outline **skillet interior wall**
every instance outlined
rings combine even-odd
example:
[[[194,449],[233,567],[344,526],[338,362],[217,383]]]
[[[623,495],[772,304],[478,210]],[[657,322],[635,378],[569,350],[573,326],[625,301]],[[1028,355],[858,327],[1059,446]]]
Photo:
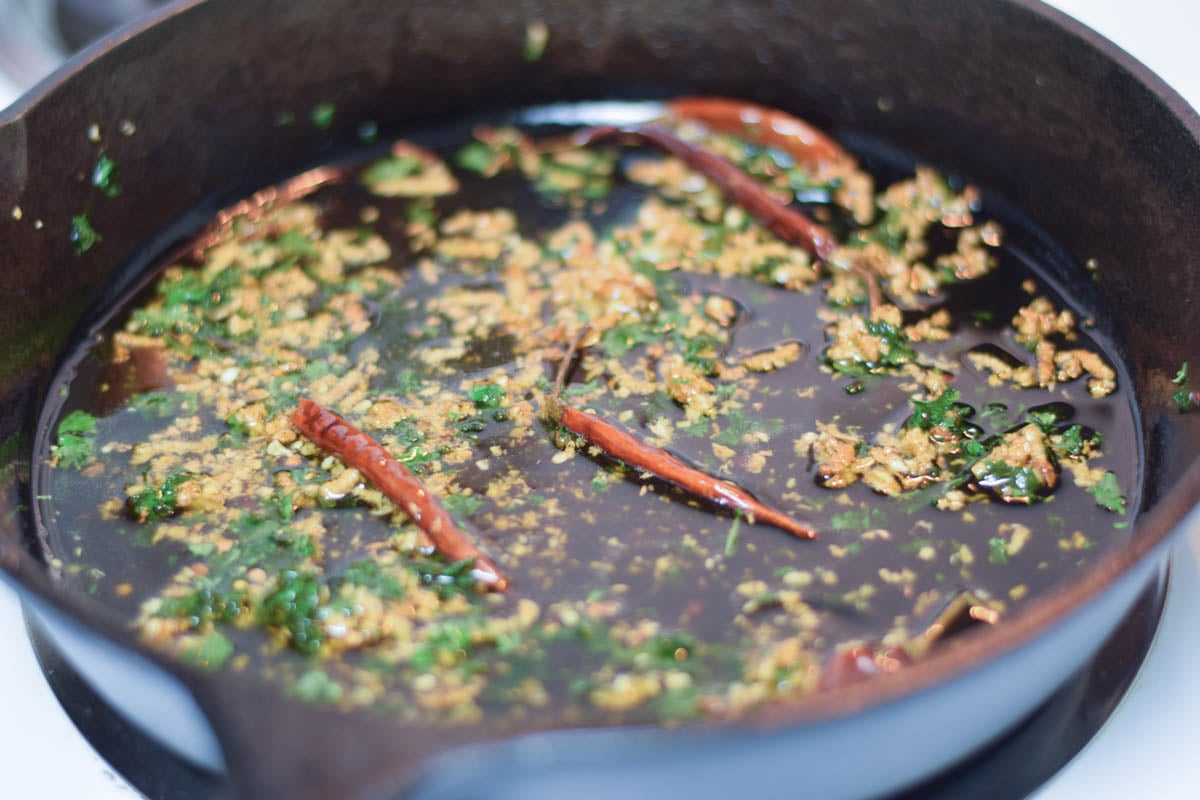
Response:
[[[1075,257],[1060,277],[1086,304],[1112,310],[1099,321],[1122,346],[1143,399],[1148,447],[1147,504],[1174,482],[1194,451],[1174,426],[1195,424],[1170,412],[1168,378],[1196,349],[1197,268],[1179,269],[1200,251],[1200,224],[1183,199],[1200,195],[1200,158],[1194,138],[1162,102],[1077,39],[1045,25],[1021,3],[770,1],[699,4],[685,0],[598,4],[577,0],[496,4],[460,2],[244,2],[212,0],[189,4],[151,30],[79,69],[0,131],[0,243],[5,263],[0,285],[9,301],[0,310],[0,334],[7,346],[0,360],[0,442],[31,433],[45,380],[73,325],[121,270],[136,271],[216,208],[292,171],[354,145],[361,121],[375,121],[383,137],[460,113],[564,99],[704,93],[741,96],[788,108],[835,132],[859,129],[983,184],[1042,224]],[[543,59],[531,64],[520,55],[526,25],[536,19],[548,23],[551,41]],[[89,179],[101,151],[118,164],[121,195],[109,199]],[[71,239],[72,219],[84,214],[103,239],[84,254]],[[20,502],[28,466],[6,469],[9,508]],[[309,114],[322,102],[336,109],[329,127],[315,125]],[[1100,281],[1091,283],[1077,264],[1097,256]]]

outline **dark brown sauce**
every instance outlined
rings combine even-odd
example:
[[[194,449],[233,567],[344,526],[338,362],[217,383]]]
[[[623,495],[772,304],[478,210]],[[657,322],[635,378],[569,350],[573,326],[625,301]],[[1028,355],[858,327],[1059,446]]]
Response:
[[[1028,506],[978,502],[967,507],[973,519],[929,506],[932,495],[887,499],[858,483],[839,493],[816,486],[810,459],[795,456],[791,442],[821,420],[876,431],[888,422],[898,427],[912,414],[911,391],[893,376],[867,376],[856,395],[843,390],[858,381],[821,369],[826,327],[818,313],[825,305],[820,292],[785,291],[745,278],[669,274],[682,293],[719,293],[736,301],[741,312],[724,357],[732,359],[792,340],[804,344],[801,360],[762,378],[752,411],[757,418],[783,420],[769,442],[765,468],[751,472],[742,456],[724,473],[708,436],[676,435],[669,448],[687,461],[751,489],[761,499],[809,522],[822,534],[817,542],[798,541],[770,527],[748,524],[660,482],[644,479],[601,456],[554,460],[559,451],[548,428],[504,453],[503,468],[521,474],[533,494],[560,500],[568,515],[555,523],[569,528],[569,547],[553,553],[546,530],[524,530],[522,536],[534,555],[505,561],[513,530],[497,524],[507,513],[487,499],[468,519],[480,545],[507,569],[515,591],[498,602],[503,609],[526,597],[546,606],[626,585],[620,619],[657,618],[665,632],[682,631],[703,642],[745,648],[752,630],[740,619],[775,628],[779,638],[797,634],[767,596],[750,612],[737,585],[762,580],[770,593],[781,588],[780,570],[788,567],[812,573],[803,598],[822,617],[817,631],[800,633],[809,650],[828,656],[840,643],[877,643],[901,626],[914,636],[932,620],[913,614],[918,594],[936,591],[935,610],[965,589],[1007,601],[1006,617],[1071,576],[1081,563],[1128,540],[1123,524],[1136,513],[1140,470],[1133,401],[1122,373],[1114,395],[1095,400],[1079,380],[1047,391],[994,387],[964,360],[977,347],[1022,354],[1006,323],[1029,298],[1020,284],[1029,278],[1060,307],[1072,307],[1017,250],[1004,244],[997,252],[999,267],[987,277],[947,289],[945,305],[956,317],[955,333],[946,343],[921,345],[922,357],[962,363],[953,385],[990,433],[1015,428],[1028,408],[1059,402],[1064,420],[1104,433],[1104,456],[1093,464],[1119,474],[1128,498],[1128,514],[1116,516],[1067,479],[1060,483],[1051,502]],[[115,469],[89,480],[76,471],[45,470],[35,493],[53,498],[39,507],[56,554],[68,564],[67,580],[95,593],[130,617],[192,555],[179,543],[144,546],[149,529],[127,518],[103,519],[96,509],[138,477]],[[375,389],[386,395],[398,375],[414,368],[418,351],[447,342],[446,324],[429,326],[421,303],[453,286],[490,288],[497,278],[447,272],[437,284],[409,282],[404,290],[373,298],[373,327],[348,348],[352,354],[373,346],[382,354]],[[127,398],[94,390],[101,383],[125,385],[132,396],[161,385],[149,355],[120,375],[106,360],[105,347],[87,341],[71,359],[56,384],[68,393],[61,409],[85,408],[100,415],[101,440],[135,443],[171,420],[125,406]],[[615,715],[586,706],[572,694],[572,681],[605,659],[575,637],[548,642],[541,675],[552,704],[532,716],[548,725],[657,719],[650,706]],[[439,212],[506,207],[517,211],[522,234],[532,237],[566,221],[574,212],[534,195],[525,180],[509,175],[488,181],[460,173],[461,191],[437,202]],[[408,269],[404,200],[373,197],[355,180],[345,179],[318,189],[308,200],[320,204],[324,229],[359,227],[363,207],[378,207],[381,221],[372,227],[391,244],[395,269]],[[330,530],[325,570],[332,575],[363,556],[365,544],[387,540],[394,529],[359,507],[339,510],[339,526]],[[455,366],[461,378],[488,376],[509,363],[522,342],[503,334],[475,342]],[[227,629],[231,641],[266,672],[299,675],[314,664],[298,654],[264,651],[258,630]],[[678,408],[647,408],[647,397],[618,398],[600,393],[581,403],[610,420],[632,411],[629,429],[639,433],[654,414],[684,415]],[[647,189],[618,180],[601,213],[587,217],[598,228],[627,220]],[[1019,555],[999,564],[989,560],[989,542],[1001,524],[1024,524],[1033,534]],[[696,669],[695,681],[726,680],[736,675],[737,656],[723,655]],[[476,430],[474,448],[481,456],[504,437],[512,423],[488,419]],[[458,473],[460,483],[484,493],[491,475],[469,463]],[[1120,364],[1104,341],[1081,329],[1078,345],[1104,353],[1110,364]],[[1061,542],[1080,530],[1093,545],[1080,550],[1065,550]],[[916,578],[901,584],[881,579],[881,570],[911,570]],[[495,689],[480,705],[502,716],[506,704]],[[370,649],[344,656],[346,666],[371,665]],[[875,588],[866,602],[854,603],[846,595],[867,584]],[[206,428],[223,431],[226,423],[200,408]],[[486,663],[521,662],[486,651],[474,655]],[[664,555],[673,559],[673,568],[656,577],[655,564]],[[950,560],[964,545],[974,556],[969,564]],[[381,701],[403,715],[404,700],[398,696]],[[116,314],[108,331],[119,328],[126,314]],[[787,502],[789,491],[804,495],[803,503]],[[933,547],[932,559],[919,557],[922,547]],[[260,565],[270,573],[276,562],[267,557]],[[609,477],[602,487],[595,482],[603,469]],[[811,397],[796,390],[821,386]],[[127,596],[114,587],[132,584]]]

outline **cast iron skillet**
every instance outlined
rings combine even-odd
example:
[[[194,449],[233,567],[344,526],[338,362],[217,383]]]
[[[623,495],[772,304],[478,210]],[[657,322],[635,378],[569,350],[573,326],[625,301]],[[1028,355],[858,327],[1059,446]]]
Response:
[[[1115,341],[1139,396],[1144,453],[1142,508],[1131,543],[1000,628],[893,676],[821,695],[745,726],[685,734],[704,741],[709,759],[799,728],[822,732],[926,697],[936,687],[1020,654],[1108,599],[1144,569],[1167,535],[1200,496],[1200,415],[1179,415],[1170,400],[1170,378],[1183,360],[1200,366],[1200,216],[1200,119],[1160,81],[1107,42],[1032,0],[811,0],[807,2],[663,0],[633,3],[562,0],[369,2],[195,0],[174,6],[141,30],[111,37],[65,67],[0,118],[0,338],[1,564],[27,592],[126,647],[140,649],[118,618],[96,601],[56,585],[49,552],[29,516],[30,447],[47,383],[84,310],[112,299],[109,288],[139,271],[223,205],[354,145],[360,122],[371,120],[383,138],[458,115],[570,99],[662,97],[686,93],[736,96],[786,108],[833,132],[863,130],[941,168],[967,176],[1024,212],[1052,235],[1035,259],[1053,267],[1056,279],[1097,316],[1098,328]],[[415,766],[447,747],[437,730],[399,736],[385,718],[327,712],[292,701],[242,675],[199,674],[149,654],[189,686],[214,724],[236,785],[246,797],[389,797],[413,780]],[[87,180],[101,145],[122,166],[122,196],[104,199]],[[551,30],[549,49],[535,65],[520,55],[525,25],[543,19]],[[71,217],[86,211],[104,241],[81,256],[70,237]],[[311,108],[332,101],[338,112],[328,129],[307,122]],[[847,770],[884,757],[876,752],[847,756]],[[559,747],[590,746],[598,739],[560,737]],[[650,730],[640,743],[686,736]],[[1099,258],[1098,282],[1080,265]],[[88,138],[94,124],[103,143]]]

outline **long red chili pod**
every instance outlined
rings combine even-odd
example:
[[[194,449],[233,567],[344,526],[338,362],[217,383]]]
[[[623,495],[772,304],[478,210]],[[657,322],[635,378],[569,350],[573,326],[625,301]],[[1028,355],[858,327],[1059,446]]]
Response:
[[[509,580],[501,574],[497,566],[473,545],[448,512],[420,481],[416,478],[378,442],[334,412],[310,399],[302,398],[291,419],[298,430],[316,445],[342,459],[346,464],[355,468],[401,508],[428,536],[437,551],[452,561],[473,560],[471,575],[479,582],[497,590],[505,590],[509,585]]]
[[[600,126],[580,131],[575,140],[582,145],[589,145],[608,140],[615,140],[625,143],[652,145],[674,156],[715,182],[735,204],[743,208],[779,237],[790,243],[801,247],[822,260],[827,260],[839,245],[832,233],[803,214],[781,203],[770,195],[761,185],[735,165],[717,155],[699,148],[685,141],[666,128],[658,125],[647,124],[629,127]]]
[[[756,523],[769,524],[804,539],[816,539],[816,533],[813,529],[756,499],[751,493],[731,482],[714,477],[691,466],[663,449],[650,445],[593,413],[576,410],[562,402],[561,393],[567,370],[588,330],[586,326],[576,338],[560,366],[554,390],[547,398],[546,411],[548,417],[593,445],[610,457],[677,486],[695,496],[720,506],[742,511]]]
[[[715,154],[706,151],[681,139],[668,129],[658,125],[647,124],[629,127],[600,126],[580,131],[575,138],[576,143],[584,146],[608,140],[652,145],[681,159],[686,164],[715,182],[734,203],[747,211],[781,239],[803,248],[820,259],[828,261],[839,245],[831,232],[802,213],[776,200],[758,183],[735,165]],[[875,276],[864,268],[844,266],[862,280],[868,292],[868,306],[872,316],[882,304],[883,298]]]
[[[805,121],[783,111],[729,98],[699,96],[678,98],[666,103],[668,117],[674,120],[694,120],[713,130],[729,134],[786,152],[800,163],[812,168],[835,162],[855,163],[854,158],[829,136]]]
[[[719,479],[693,468],[665,450],[646,444],[636,437],[593,414],[562,405],[558,421],[567,429],[580,436],[609,456],[675,485],[695,496],[709,501],[717,505],[742,511],[756,523],[766,523],[804,539],[816,538],[816,531],[785,514],[760,502],[747,491],[729,481]]]

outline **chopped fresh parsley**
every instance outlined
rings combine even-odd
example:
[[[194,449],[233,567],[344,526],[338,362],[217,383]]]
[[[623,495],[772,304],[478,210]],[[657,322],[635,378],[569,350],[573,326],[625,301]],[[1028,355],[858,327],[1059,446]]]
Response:
[[[396,379],[395,384],[396,391],[401,394],[410,394],[418,391],[423,387],[425,382],[423,377],[413,369],[407,369],[400,372]]]
[[[310,120],[315,127],[322,130],[328,129],[333,123],[336,112],[336,107],[334,103],[326,101],[317,104],[310,112]]]
[[[600,340],[600,346],[608,357],[620,358],[625,355],[639,345],[652,343],[661,340],[661,335],[653,327],[642,323],[627,322],[615,325],[604,331]]]
[[[184,661],[202,669],[213,670],[220,668],[234,653],[234,645],[218,631],[211,631],[196,639],[190,641],[181,649],[180,656]]]
[[[478,583],[472,575],[474,559],[465,559],[454,562],[448,562],[435,556],[428,558],[412,556],[406,562],[410,569],[416,572],[422,582],[434,589],[441,598],[446,598],[456,594],[473,593],[478,589]]]
[[[452,494],[443,498],[442,502],[451,513],[459,517],[468,517],[476,512],[483,506],[484,502],[482,498],[477,495],[459,494]]]
[[[1051,406],[1029,409],[1026,413],[1027,419],[1034,424],[1045,433],[1053,433],[1057,425],[1063,418],[1062,412],[1056,407]]]
[[[71,216],[71,222],[69,238],[75,245],[76,254],[81,255],[90,251],[104,239],[95,229],[90,222],[87,212]]]
[[[171,472],[160,486],[151,485],[147,476],[143,474],[143,490],[128,497],[127,507],[130,517],[143,522],[166,519],[178,513],[177,496],[178,488],[192,478],[191,474],[181,469],[176,469]]]
[[[59,422],[58,429],[57,443],[52,446],[51,453],[60,466],[76,469],[82,469],[91,457],[93,444],[97,431],[97,421],[96,417],[82,410],[74,410]]]
[[[536,62],[542,57],[548,43],[549,33],[549,28],[544,22],[539,21],[530,23],[526,27],[522,55],[527,62]]]
[[[340,700],[344,693],[343,687],[326,673],[319,669],[313,669],[304,673],[290,688],[289,693],[293,696],[305,702],[316,704],[327,704],[334,703]]]
[[[833,515],[830,519],[830,529],[834,531],[842,531],[849,530],[862,531],[874,529],[886,522],[887,514],[883,509],[872,506],[843,511]]]
[[[1080,457],[1084,456],[1093,448],[1098,448],[1102,446],[1102,438],[1100,433],[1094,431],[1089,434],[1081,425],[1071,425],[1060,433],[1051,436],[1049,442],[1052,450],[1059,456]]]
[[[757,418],[738,408],[731,408],[725,416],[726,423],[716,435],[712,437],[713,441],[731,447],[738,445],[749,435],[759,433],[772,436],[782,431],[783,427],[783,420],[779,418]]]
[[[494,409],[502,405],[506,395],[506,391],[504,387],[497,384],[483,383],[471,387],[468,393],[470,398],[478,409]]]
[[[410,155],[393,155],[374,161],[362,174],[361,179],[364,185],[371,187],[409,178],[421,172],[423,168],[422,160]]]
[[[324,630],[319,621],[322,602],[322,587],[317,575],[288,568],[277,577],[275,589],[264,598],[258,610],[259,621],[270,626],[284,629],[288,632],[290,645],[301,652],[308,654],[316,654],[325,638]]]
[[[555,202],[576,197],[591,200],[602,198],[610,191],[617,158],[614,152],[603,150],[568,150],[541,154],[538,172],[534,182],[534,190]]]
[[[987,459],[976,464],[972,471],[979,485],[994,492],[1002,499],[1007,502],[1031,503],[1036,502],[1043,487],[1042,483],[1035,470],[1027,466],[1015,467],[1003,460]]]
[[[928,431],[938,428],[948,430],[954,437],[962,437],[966,435],[974,435],[978,429],[966,421],[974,414],[974,408],[964,403],[958,402],[961,395],[957,389],[948,389],[936,398],[924,401],[910,398],[915,411],[904,425]]]
[[[1188,413],[1200,408],[1200,393],[1188,389],[1188,362],[1183,362],[1172,382],[1178,389],[1172,394],[1172,398],[1181,413]]]
[[[190,629],[194,630],[213,622],[232,623],[248,610],[248,601],[244,592],[231,591],[223,592],[205,586],[183,597],[165,598],[156,613],[157,616],[178,618],[186,621]]]
[[[726,537],[724,548],[724,556],[731,557],[735,552],[739,534],[740,525],[742,517],[741,512],[735,513],[734,518]]]
[[[1118,514],[1124,514],[1126,510],[1126,499],[1122,494],[1114,473],[1109,471],[1093,486],[1086,490],[1094,496],[1098,505]]]
[[[396,576],[390,573],[376,561],[371,559],[364,559],[348,565],[341,576],[342,580],[350,584],[363,587],[373,594],[385,600],[399,599],[405,595],[404,585]]]
[[[114,160],[106,154],[102,152],[94,165],[91,177],[92,185],[98,189],[109,198],[120,195],[121,189],[117,181],[117,166]]]
[[[461,168],[477,174],[487,174],[492,168],[496,155],[495,150],[486,143],[473,139],[459,150],[456,157],[456,162]]]
[[[989,553],[988,560],[993,563],[1002,564],[1007,563],[1009,559],[1006,541],[1001,537],[989,537],[988,544]]]

